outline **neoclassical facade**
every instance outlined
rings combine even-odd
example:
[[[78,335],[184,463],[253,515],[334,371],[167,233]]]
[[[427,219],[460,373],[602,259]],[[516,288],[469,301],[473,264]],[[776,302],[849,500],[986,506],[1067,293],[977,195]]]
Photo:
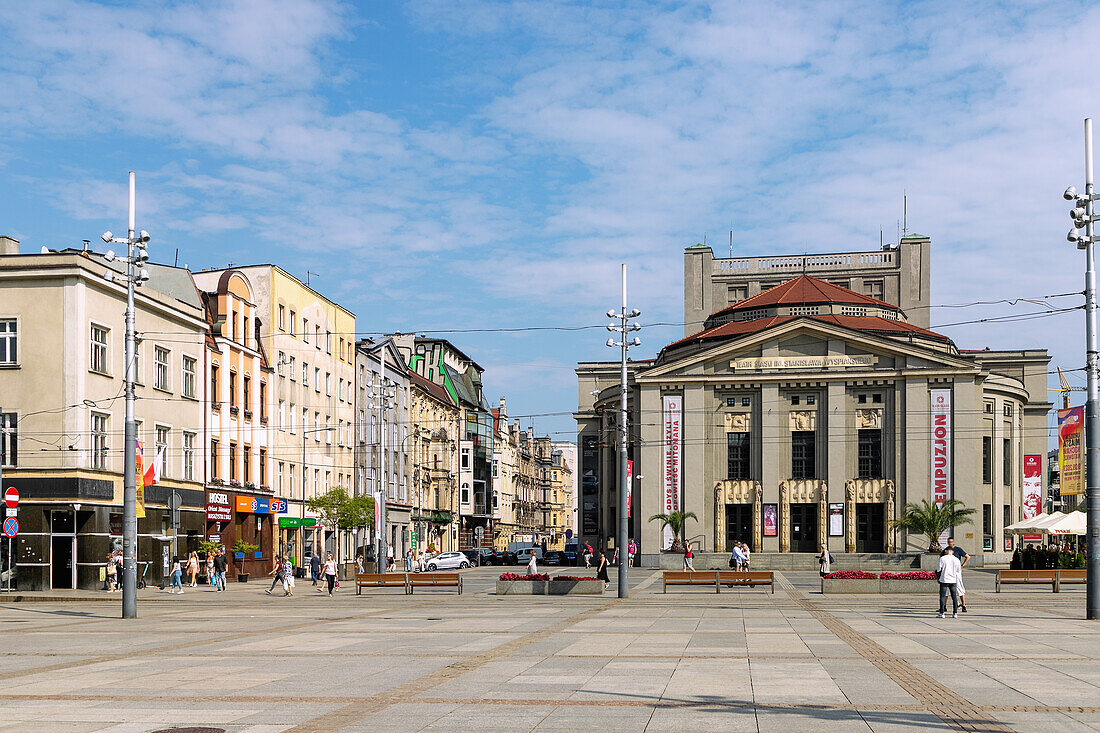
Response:
[[[972,553],[1000,554],[1013,547],[1002,529],[1020,517],[1024,455],[1046,456],[1047,374],[1049,358],[1045,350],[971,351],[959,349],[949,337],[910,323],[901,307],[809,276],[800,276],[709,315],[700,331],[666,346],[655,359],[630,363],[629,403],[635,483],[629,524],[645,555],[652,555],[672,542],[648,516],[678,509],[696,513],[700,521],[688,523],[686,535],[699,552],[726,552],[733,541],[746,542],[755,551],[814,553],[824,544],[833,552],[880,553],[921,550],[921,541],[889,526],[907,502],[956,498],[977,511],[972,525],[956,528],[957,541]],[[580,537],[607,545],[613,535],[617,478],[618,363],[579,364]]]

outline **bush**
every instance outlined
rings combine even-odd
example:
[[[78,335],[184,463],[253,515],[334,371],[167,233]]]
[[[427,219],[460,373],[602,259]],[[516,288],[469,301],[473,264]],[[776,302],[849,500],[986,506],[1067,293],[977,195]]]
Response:
[[[880,577],[883,579],[918,580],[933,580],[937,579],[937,575],[933,572],[929,571],[910,571],[901,573],[883,572]]]
[[[835,579],[876,579],[879,577],[877,574],[865,571],[857,570],[849,570],[845,571],[838,571],[827,574],[825,577]]]

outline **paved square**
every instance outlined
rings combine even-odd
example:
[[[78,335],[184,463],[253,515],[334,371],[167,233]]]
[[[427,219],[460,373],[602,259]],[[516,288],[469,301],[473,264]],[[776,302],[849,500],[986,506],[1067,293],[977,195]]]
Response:
[[[131,733],[189,727],[238,733],[417,730],[560,731],[914,731],[918,730],[1045,731],[1100,730],[1100,624],[1085,621],[1083,587],[1053,592],[1026,586],[994,594],[991,572],[971,571],[967,576],[969,612],[958,619],[936,619],[934,596],[821,596],[815,573],[777,573],[775,594],[758,589],[717,594],[700,588],[660,593],[659,572],[635,570],[631,598],[495,597],[492,584],[500,569],[467,570],[464,595],[423,589],[408,597],[400,591],[341,592],[331,599],[302,583],[295,598],[265,596],[262,584],[235,585],[221,595],[200,587],[177,597],[146,589],[139,598],[139,620],[122,621],[117,597],[75,593],[64,602],[6,602],[0,597],[0,731],[106,731]]]

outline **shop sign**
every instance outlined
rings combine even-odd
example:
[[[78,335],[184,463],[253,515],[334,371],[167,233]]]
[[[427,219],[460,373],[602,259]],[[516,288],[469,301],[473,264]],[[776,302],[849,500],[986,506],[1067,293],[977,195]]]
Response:
[[[279,517],[279,528],[296,528],[311,527],[316,525],[317,520],[313,518]]]
[[[109,535],[114,536],[121,537],[123,533],[123,514],[119,513],[111,513],[109,516]]]
[[[270,505],[268,497],[255,497],[236,495],[236,511],[242,513],[265,514],[270,513]]]
[[[212,521],[227,522],[232,521],[232,507],[231,507],[228,494],[223,492],[209,492],[206,507],[206,517],[207,521]]]
[[[288,505],[286,500],[277,498],[272,498],[269,502],[271,514],[283,514],[287,513]]]

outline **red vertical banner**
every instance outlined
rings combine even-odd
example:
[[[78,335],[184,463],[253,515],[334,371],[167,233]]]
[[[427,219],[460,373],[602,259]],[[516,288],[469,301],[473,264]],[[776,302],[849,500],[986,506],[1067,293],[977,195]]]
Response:
[[[140,441],[135,441],[135,461],[136,473],[135,482],[136,504],[136,518],[143,518],[146,516],[144,506],[144,479],[143,456],[143,443]]]
[[[1038,454],[1028,454],[1024,456],[1023,481],[1023,496],[1022,519],[1027,520],[1035,517],[1042,513],[1042,457]],[[1041,540],[1041,535],[1025,535],[1024,540]]]
[[[1084,462],[1083,441],[1084,407],[1076,407],[1058,411],[1059,483],[1059,492],[1061,496],[1080,495],[1084,493]]]
[[[633,461],[628,459],[627,464],[627,518],[631,517],[632,507],[633,479]]]

